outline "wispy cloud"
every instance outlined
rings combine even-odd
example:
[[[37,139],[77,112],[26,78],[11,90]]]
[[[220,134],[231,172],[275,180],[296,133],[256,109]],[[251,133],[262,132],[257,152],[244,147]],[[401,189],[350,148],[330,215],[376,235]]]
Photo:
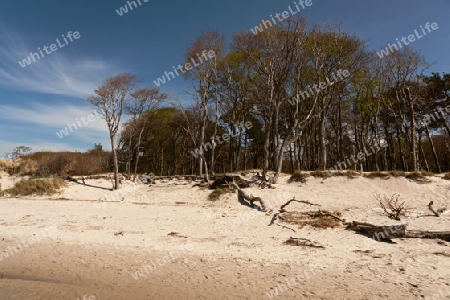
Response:
[[[0,119],[49,127],[55,129],[61,128],[67,126],[67,123],[74,123],[76,119],[81,120],[81,117],[86,117],[94,112],[94,107],[91,108],[83,106],[77,106],[65,104],[63,105],[47,105],[39,103],[32,103],[27,105],[27,108],[22,108],[9,105],[0,105]],[[90,129],[104,133],[108,133],[105,121],[100,119],[83,126]]]
[[[46,150],[58,151],[62,149],[69,150],[75,148],[64,144],[70,141],[73,145],[75,140],[78,145],[87,145],[91,146],[100,142],[106,150],[109,144],[108,140],[109,134],[105,120],[96,118],[95,121],[83,123],[81,117],[87,118],[95,109],[84,106],[77,106],[65,104],[61,105],[46,105],[38,103],[31,103],[25,108],[17,107],[9,105],[0,105],[0,123],[3,119],[10,129],[16,124],[21,127],[25,125],[33,128],[34,132],[39,132],[33,136],[38,136],[44,141],[38,142],[31,136],[23,140],[32,144],[33,149],[40,149],[42,144],[52,148],[47,148]],[[61,140],[56,133],[66,128],[68,124],[81,124],[82,126],[72,132]],[[6,149],[10,151],[12,147],[6,147],[3,139],[1,149]],[[18,127],[14,132],[23,132]],[[17,141],[14,146],[18,146]]]
[[[90,58],[68,57],[64,49],[47,55],[39,60],[24,68],[17,63],[28,56],[30,52],[38,52],[37,47],[43,47],[45,43],[41,45],[29,45],[16,34],[0,25],[0,62],[0,86],[15,90],[40,92],[41,93],[64,95],[79,98],[85,98],[93,93],[94,89],[103,82],[105,78],[118,71],[116,67],[100,60]],[[68,46],[74,47],[79,40]],[[48,47],[51,41],[48,41]]]

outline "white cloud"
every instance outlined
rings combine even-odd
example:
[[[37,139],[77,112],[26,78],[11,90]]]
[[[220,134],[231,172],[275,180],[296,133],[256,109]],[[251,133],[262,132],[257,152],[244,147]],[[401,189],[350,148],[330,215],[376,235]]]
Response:
[[[21,108],[13,106],[4,105],[0,105],[0,119],[8,120],[16,122],[27,123],[49,127],[53,129],[62,129],[67,126],[68,123],[77,123],[77,119],[82,124],[82,128],[89,128],[89,130],[93,130],[102,133],[108,133],[108,130],[105,121],[102,119],[95,118],[95,121],[82,123],[81,119],[82,117],[86,118],[95,111],[94,106],[93,108],[70,105],[46,105],[38,103],[30,103],[27,108]],[[86,126],[85,123],[89,123]]]
[[[28,45],[18,36],[0,25],[0,36],[2,36],[2,40],[0,40],[0,86],[11,89],[23,91],[31,91],[50,94],[66,95],[77,98],[85,98],[93,93],[95,88],[103,82],[105,78],[116,72],[117,68],[102,61],[88,58],[68,58],[63,49],[59,49],[56,53],[46,54],[40,59],[23,68],[17,63],[28,57],[30,52],[38,52],[38,47],[42,47],[46,44],[38,45]],[[78,40],[75,40],[66,46],[75,47]],[[50,40],[47,44],[47,46],[54,42]]]
[[[72,145],[78,144],[83,145],[89,145],[90,149],[97,143],[101,143],[106,151],[109,147],[109,132],[104,119],[95,117],[91,123],[87,118],[94,112],[94,107],[84,107],[65,104],[61,105],[46,105],[38,103],[27,104],[27,108],[21,108],[13,106],[0,105],[0,119],[12,126],[15,124],[31,126],[34,132],[38,132],[37,136],[43,140],[38,140],[27,135],[26,141],[30,143],[33,150],[46,150],[57,151],[64,150],[69,151],[77,149],[81,151],[87,150],[84,148],[78,148]],[[6,141],[2,140],[0,150],[0,156],[4,155],[4,151],[9,152],[15,147],[26,143]],[[62,130],[66,130],[68,136],[64,135],[60,139],[56,133]],[[68,123],[75,124],[77,128],[72,127],[72,132],[66,129]]]

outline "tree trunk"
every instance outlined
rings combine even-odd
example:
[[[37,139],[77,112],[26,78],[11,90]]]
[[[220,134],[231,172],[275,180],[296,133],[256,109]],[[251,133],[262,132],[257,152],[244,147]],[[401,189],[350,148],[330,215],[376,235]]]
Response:
[[[325,126],[326,118],[326,114],[324,109],[321,115],[321,119],[319,125],[319,133],[318,131],[319,139],[319,169],[321,170],[325,170],[326,168],[327,161],[326,160],[326,147],[325,142],[326,136],[325,138],[326,132],[326,124]]]
[[[427,124],[425,124],[425,128],[429,141],[432,151],[433,155],[437,168],[438,172],[441,173],[441,169],[440,165],[436,151],[433,140],[431,135]]]
[[[414,111],[413,102],[411,98],[412,97],[409,97],[411,118],[411,138],[412,148],[413,164],[413,168],[415,172],[418,170],[418,159],[417,150],[416,131],[416,124]]]
[[[132,138],[130,133],[128,148],[128,154],[127,171],[128,179],[132,178],[131,177],[131,168],[132,152],[131,148],[132,142]]]
[[[403,170],[408,171],[408,170],[405,159],[402,147],[401,138],[401,136],[398,124],[397,115],[395,118],[397,139],[399,146],[399,152],[403,168]]]
[[[421,141],[422,134],[420,134],[418,140],[418,144],[419,150],[422,155],[426,169],[429,173],[430,170],[428,162],[422,146],[422,139]]]
[[[145,127],[143,127],[140,132],[139,135],[136,150],[136,158],[135,162],[134,171],[133,182],[135,182],[137,174],[139,159],[140,146],[143,132]]]
[[[114,181],[114,185],[113,189],[117,190],[118,188],[119,190],[119,186],[118,167],[118,161],[117,154],[115,146],[115,137],[114,135],[110,135],[110,139],[111,143],[113,158],[113,163]]]
[[[446,115],[444,115],[442,110],[438,110],[440,111],[440,114],[443,120],[445,128],[446,128],[448,134],[450,135],[450,127],[445,116]]]

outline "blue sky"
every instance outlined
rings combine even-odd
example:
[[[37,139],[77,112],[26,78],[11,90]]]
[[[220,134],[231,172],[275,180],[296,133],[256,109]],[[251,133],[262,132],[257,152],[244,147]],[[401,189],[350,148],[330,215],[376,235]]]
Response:
[[[0,157],[20,145],[31,146],[34,151],[47,150],[84,150],[93,148],[94,143],[102,143],[105,149],[109,149],[108,132],[104,120],[96,119],[60,139],[55,133],[92,113],[94,109],[85,99],[107,78],[121,72],[136,74],[142,81],[138,87],[155,87],[153,81],[182,62],[185,50],[202,30],[215,29],[223,33],[229,41],[233,32],[249,30],[271,15],[285,11],[296,0],[246,0],[210,1],[202,0],[180,1],[148,1],[140,0],[142,5],[119,17],[116,10],[128,4],[126,0],[101,0],[2,0],[0,6]],[[412,43],[412,48],[421,52],[432,65],[429,72],[450,72],[450,17],[450,0],[434,0],[428,3],[417,0],[387,0],[371,1],[349,0],[312,0],[313,5],[300,12],[300,16],[307,17],[309,26],[319,23],[331,22],[344,24],[347,32],[355,34],[367,41],[368,48],[378,51],[397,38],[411,34],[427,22],[438,22],[439,29]],[[162,86],[161,90],[185,103],[192,101],[184,92],[189,89],[181,75]],[[64,46],[23,68],[17,63],[44,46],[56,43],[57,37]],[[65,44],[61,38],[70,31],[81,33],[79,38]]]

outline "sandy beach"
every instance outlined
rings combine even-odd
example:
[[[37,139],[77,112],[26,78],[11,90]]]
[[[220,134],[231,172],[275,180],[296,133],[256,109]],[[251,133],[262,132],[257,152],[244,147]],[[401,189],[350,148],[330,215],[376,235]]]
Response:
[[[70,182],[64,190],[52,196],[38,196],[18,198],[1,198],[0,231],[0,250],[4,253],[0,262],[0,299],[90,299],[206,299],[432,299],[433,295],[442,299],[450,299],[450,243],[435,239],[394,239],[392,243],[374,241],[367,237],[344,228],[320,229],[307,226],[302,228],[278,221],[269,226],[274,213],[279,206],[293,197],[319,204],[323,209],[342,212],[342,219],[381,225],[409,224],[408,229],[450,231],[449,213],[435,218],[427,208],[428,201],[433,200],[437,207],[449,206],[450,182],[434,175],[430,184],[419,184],[403,178],[377,179],[336,177],[325,179],[310,177],[306,183],[287,183],[289,175],[284,175],[274,189],[247,188],[246,192],[262,197],[274,207],[272,212],[261,212],[239,203],[236,194],[224,194],[219,201],[211,202],[206,199],[211,190],[203,190],[184,180],[159,180],[152,186],[124,181],[121,190],[109,191],[111,183],[103,179],[86,180],[86,185]],[[405,200],[410,213],[403,221],[392,220],[383,215],[373,198],[374,193],[390,195],[397,192]],[[321,247],[294,246],[283,244],[290,237],[308,239]],[[2,186],[6,188],[15,180],[3,172]],[[288,210],[307,209],[302,203],[294,203]]]

